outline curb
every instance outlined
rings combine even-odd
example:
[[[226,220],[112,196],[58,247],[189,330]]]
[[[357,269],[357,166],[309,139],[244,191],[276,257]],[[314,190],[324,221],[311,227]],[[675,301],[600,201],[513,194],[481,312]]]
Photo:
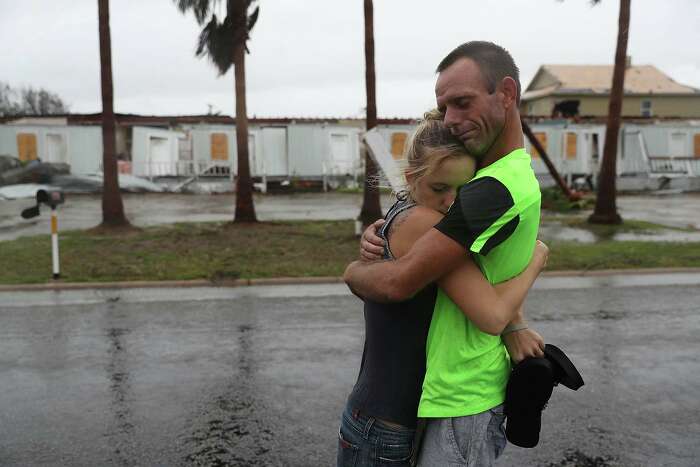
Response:
[[[225,288],[268,285],[302,285],[343,283],[342,277],[337,276],[327,276],[323,277],[283,277],[273,278],[239,279],[224,281],[194,280],[148,281],[102,282],[65,283],[61,282],[34,284],[0,285],[0,292],[35,291],[48,291],[100,289],[149,288],[185,288],[208,287],[227,287]],[[633,269],[583,270],[545,271],[541,273],[541,277],[594,277],[620,275],[639,275],[693,273],[700,274],[700,268],[648,268],[646,269]]]
[[[209,287],[240,287],[264,285],[297,285],[343,283],[342,277],[284,277],[274,278],[240,279],[219,281],[199,280],[142,281],[108,282],[95,282],[67,283],[61,282],[32,284],[0,285],[0,292],[21,291],[48,291],[96,289],[152,288],[186,288]]]
[[[673,268],[653,268],[631,269],[615,269],[593,270],[573,270],[551,271],[544,271],[539,275],[543,277],[588,277],[605,276],[620,275],[641,275],[664,274],[693,273],[700,274],[700,267],[675,267]]]

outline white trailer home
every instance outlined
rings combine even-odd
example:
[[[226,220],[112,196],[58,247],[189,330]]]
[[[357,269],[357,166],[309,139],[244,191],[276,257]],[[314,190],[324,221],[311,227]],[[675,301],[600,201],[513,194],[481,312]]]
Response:
[[[235,177],[237,170],[235,119],[224,116],[144,116],[119,114],[117,118],[116,141],[121,172],[156,179],[178,186],[185,180],[201,177]],[[360,181],[365,168],[361,140],[365,123],[360,119],[292,118],[250,118],[249,123],[249,150],[251,173],[259,184],[270,181],[315,180],[333,186],[344,181]],[[695,180],[688,187],[700,185],[700,121],[676,119],[624,119],[618,141],[618,173],[621,189],[654,189],[668,179]],[[6,118],[0,119],[0,152],[25,160],[40,158],[46,162],[67,162],[74,174],[93,174],[101,171],[102,153],[100,114],[57,117],[34,117],[13,122]],[[529,125],[559,172],[570,182],[577,179],[594,183],[602,158],[605,139],[605,120],[600,118],[571,120],[542,118],[529,118]],[[393,158],[400,161],[417,121],[408,119],[380,119],[377,129]],[[533,157],[533,168],[543,184],[552,183],[548,171],[537,152],[526,140],[526,147]]]
[[[673,119],[660,120],[638,119],[627,119],[621,126],[617,146],[617,174],[620,180],[620,189],[654,189],[670,178],[681,178],[698,181],[700,174],[700,121]],[[595,120],[572,123],[565,120],[540,119],[530,123],[531,129],[544,148],[560,174],[569,181],[578,177],[586,177],[593,182],[599,171],[605,140],[605,122]],[[533,168],[538,176],[546,180],[549,172],[535,149],[526,140],[526,146],[533,158]]]
[[[311,179],[319,179],[326,175],[352,175],[358,172],[359,132],[357,127],[332,121],[311,121],[307,119],[250,119],[249,124],[249,136],[248,140],[251,174],[255,177],[277,180],[294,178]],[[228,167],[234,175],[237,171],[237,153],[235,125],[199,123],[182,125],[183,130],[186,135],[179,143],[192,146],[192,158],[203,172],[209,172],[215,167]]]
[[[364,169],[364,161],[361,156],[361,136],[365,123],[361,120],[285,118],[254,119],[249,119],[249,151],[251,172],[253,176],[270,180],[302,179],[309,180],[334,179],[356,179]],[[228,165],[234,174],[237,170],[237,158],[235,125],[201,123],[181,125],[191,142],[179,141],[192,146],[193,159],[201,164]],[[399,155],[403,153],[403,145],[413,128],[411,124],[404,123],[395,128],[393,122],[379,125],[387,136],[386,140]]]
[[[182,132],[150,127],[134,126],[131,130],[131,171],[133,175],[150,178],[168,176],[179,176],[183,170],[182,164],[179,160],[179,152],[178,139],[182,136]]]
[[[80,174],[93,174],[98,172],[101,164],[102,148],[101,127],[91,127],[60,125],[24,124],[0,124],[0,154],[9,155],[24,161],[39,159],[45,162],[69,165],[71,173]]]

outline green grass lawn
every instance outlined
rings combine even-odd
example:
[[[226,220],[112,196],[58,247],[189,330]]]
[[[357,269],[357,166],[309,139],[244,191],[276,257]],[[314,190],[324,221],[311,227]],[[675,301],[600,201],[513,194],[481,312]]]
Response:
[[[73,231],[60,233],[61,275],[64,282],[93,282],[110,281],[207,279],[212,281],[241,278],[340,276],[346,264],[357,257],[359,247],[352,221],[316,221],[312,222],[283,222],[236,225],[228,223],[195,223],[164,225],[121,234],[107,234],[88,231]],[[700,243],[621,242],[603,241],[598,243],[554,242],[550,244],[551,252],[548,270],[672,267],[700,267]],[[51,276],[51,253],[49,236],[41,235],[0,242],[0,284],[24,284],[48,282]]]

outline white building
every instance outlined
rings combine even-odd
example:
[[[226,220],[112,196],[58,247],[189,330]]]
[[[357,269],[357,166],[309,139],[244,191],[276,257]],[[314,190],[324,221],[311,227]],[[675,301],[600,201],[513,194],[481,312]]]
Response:
[[[117,115],[116,146],[120,172],[153,179],[174,179],[176,184],[198,177],[235,177],[237,170],[236,130],[233,118],[223,116],[163,116]],[[365,121],[358,119],[250,118],[249,123],[249,149],[251,173],[258,181],[310,180],[328,183],[361,179],[364,168],[361,140]],[[623,123],[618,142],[618,175],[623,179],[636,179],[636,188],[655,188],[661,178],[700,179],[700,121],[674,119],[628,120]],[[47,162],[66,163],[74,174],[92,174],[101,171],[102,153],[100,114],[26,118],[20,120],[0,119],[0,153],[26,160],[39,158]],[[570,181],[582,176],[594,181],[602,158],[605,135],[605,121],[599,118],[581,119],[575,122],[564,119],[532,118],[529,124],[558,171]],[[378,129],[393,157],[401,158],[406,142],[415,128],[416,121],[407,119],[380,119]],[[533,168],[542,181],[548,182],[548,171],[537,152],[526,141],[526,147],[533,156]]]

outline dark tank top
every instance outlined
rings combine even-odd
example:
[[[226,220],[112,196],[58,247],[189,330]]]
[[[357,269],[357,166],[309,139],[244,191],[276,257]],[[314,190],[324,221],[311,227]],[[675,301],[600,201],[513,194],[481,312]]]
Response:
[[[410,299],[403,302],[386,304],[365,300],[364,308],[365,326],[365,340],[359,376],[348,400],[350,407],[366,415],[400,424],[412,428],[416,426],[417,410],[425,371],[426,351],[426,341],[436,297],[436,286],[431,284]],[[398,200],[385,216],[387,221],[377,233],[386,240],[384,259],[394,259],[389,246],[388,232],[391,224],[399,213],[413,208],[415,204],[407,200]]]

